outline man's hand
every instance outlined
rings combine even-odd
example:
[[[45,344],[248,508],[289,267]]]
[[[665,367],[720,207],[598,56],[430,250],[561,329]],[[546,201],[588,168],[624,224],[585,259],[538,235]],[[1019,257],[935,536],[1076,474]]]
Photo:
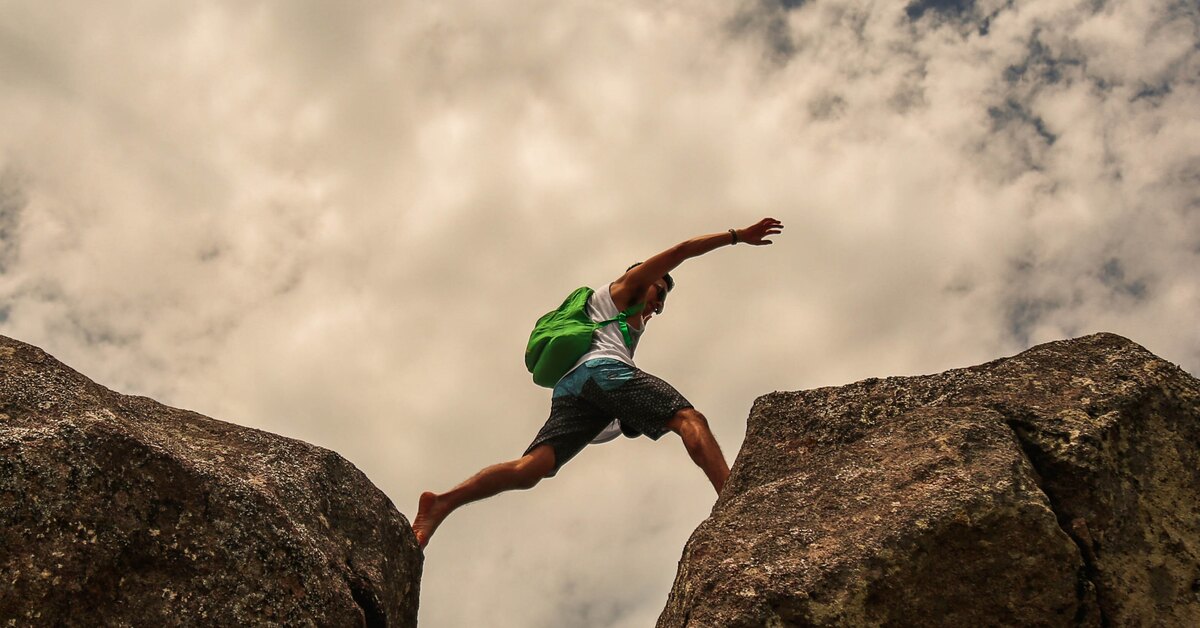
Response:
[[[781,222],[772,218],[765,218],[755,224],[742,230],[737,230],[738,241],[754,245],[767,245],[772,244],[772,240],[763,240],[766,235],[781,234],[783,227]]]

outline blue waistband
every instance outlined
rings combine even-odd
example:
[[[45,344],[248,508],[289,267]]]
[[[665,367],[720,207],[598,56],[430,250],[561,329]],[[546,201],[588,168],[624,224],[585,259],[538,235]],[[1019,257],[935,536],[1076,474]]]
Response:
[[[576,396],[580,395],[585,384],[589,380],[595,381],[600,388],[605,391],[613,390],[633,378],[635,370],[629,365],[613,358],[596,358],[585,362],[561,379],[556,385],[553,392],[553,398],[567,395]]]

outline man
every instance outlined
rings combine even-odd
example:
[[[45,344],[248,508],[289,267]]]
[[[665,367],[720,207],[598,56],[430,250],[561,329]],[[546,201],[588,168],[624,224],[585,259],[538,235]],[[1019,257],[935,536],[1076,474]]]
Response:
[[[628,322],[633,341],[628,346],[616,324],[607,325],[595,331],[590,349],[554,387],[550,417],[521,458],[487,467],[445,494],[422,493],[413,529],[423,549],[440,523],[459,506],[509,490],[533,488],[542,478],[555,476],[559,468],[591,442],[605,442],[620,432],[631,438],[644,434],[655,441],[669,430],[680,436],[691,459],[703,470],[719,495],[730,470],[705,418],[670,384],[633,366],[633,353],[649,319],[663,311],[667,294],[675,287],[669,273],[687,259],[700,256],[722,246],[743,242],[754,245],[771,245],[765,236],[782,233],[783,224],[772,218],[766,218],[747,228],[692,238],[629,268],[618,280],[592,294],[588,302],[588,316],[598,322],[612,319],[633,305],[642,303],[646,306]]]

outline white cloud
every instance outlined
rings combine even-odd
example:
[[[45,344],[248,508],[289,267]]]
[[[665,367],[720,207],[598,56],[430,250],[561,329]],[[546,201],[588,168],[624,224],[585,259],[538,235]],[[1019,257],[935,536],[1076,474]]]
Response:
[[[481,467],[520,454],[548,415],[548,392],[531,385],[520,358],[531,323],[577,285],[609,282],[629,264],[681,240],[774,216],[788,225],[772,247],[720,249],[675,271],[678,287],[639,350],[639,365],[671,381],[707,415],[732,462],[751,402],[759,394],[971,365],[1047,340],[1105,330],[1121,333],[1198,374],[1200,347],[1193,318],[1200,301],[1200,157],[1198,17],[1180,2],[1026,2],[924,3],[920,20],[910,21],[904,6],[809,1],[788,12],[768,2],[705,6],[524,2],[370,6],[316,3],[191,3],[154,11],[136,2],[87,7],[8,3],[0,11],[0,116],[0,332],[39,345],[104,385],[331,447],[359,465],[411,518],[420,490],[446,490]],[[429,549],[422,601],[423,625],[642,626],[662,608],[684,540],[712,504],[711,489],[672,435],[656,443],[624,440],[587,450],[538,489],[468,506],[448,520]]]

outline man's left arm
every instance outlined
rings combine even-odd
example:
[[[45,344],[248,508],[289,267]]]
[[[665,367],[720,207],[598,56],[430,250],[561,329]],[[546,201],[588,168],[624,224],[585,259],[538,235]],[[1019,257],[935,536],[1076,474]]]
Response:
[[[783,223],[773,218],[764,218],[750,227],[696,237],[676,245],[650,258],[644,263],[633,268],[622,279],[629,284],[640,288],[649,285],[675,268],[688,259],[701,256],[718,248],[742,242],[753,245],[769,245],[773,242],[764,238],[769,235],[782,233]]]

